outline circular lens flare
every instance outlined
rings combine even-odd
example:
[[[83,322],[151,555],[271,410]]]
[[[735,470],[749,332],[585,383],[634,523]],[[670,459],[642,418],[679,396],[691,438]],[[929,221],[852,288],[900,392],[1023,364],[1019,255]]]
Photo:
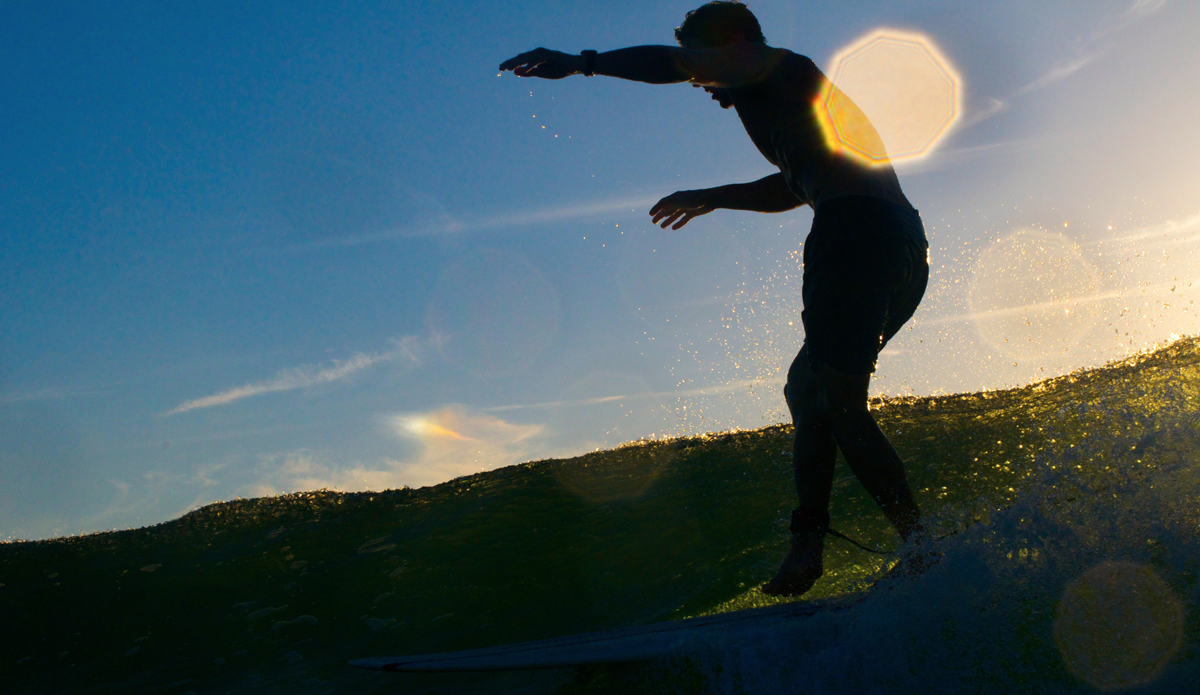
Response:
[[[1096,688],[1104,690],[1133,687],[1150,683],[1179,650],[1183,640],[1184,616],[1182,606],[1168,585],[1148,566],[1126,562],[1105,562],[1085,572],[1066,588],[1061,599],[1054,628],[1054,639],[1067,666],[1075,675]]]
[[[1024,362],[1043,362],[1059,359],[1079,348],[1094,324],[1096,317],[1092,299],[1100,292],[1102,285],[1099,271],[1072,241],[1058,233],[1032,229],[1022,229],[996,242],[981,254],[973,267],[968,299],[971,315],[982,337],[993,347],[1012,359]]]

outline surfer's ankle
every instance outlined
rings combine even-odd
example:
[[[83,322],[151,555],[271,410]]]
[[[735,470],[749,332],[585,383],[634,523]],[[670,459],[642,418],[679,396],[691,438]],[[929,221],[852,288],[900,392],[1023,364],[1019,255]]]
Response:
[[[920,510],[912,499],[910,495],[906,495],[907,499],[901,499],[889,504],[881,504],[881,508],[903,541],[908,542],[910,538],[918,537],[925,533],[924,518]]]
[[[799,560],[807,564],[813,564],[820,568],[823,561],[823,548],[825,531],[804,531],[791,534],[791,545],[789,556],[793,555]]]
[[[779,569],[771,580],[759,589],[764,594],[779,596],[799,596],[808,591],[823,573],[823,549],[824,531],[808,530],[791,534],[791,546]]]
[[[829,514],[827,509],[802,506],[792,510],[789,531],[794,535],[813,532],[823,535],[828,532],[829,524]]]

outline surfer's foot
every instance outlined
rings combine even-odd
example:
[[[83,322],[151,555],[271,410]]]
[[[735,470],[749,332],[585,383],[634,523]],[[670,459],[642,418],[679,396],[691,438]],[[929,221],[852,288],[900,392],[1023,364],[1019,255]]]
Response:
[[[763,593],[774,596],[799,596],[808,591],[823,573],[823,532],[817,531],[792,534],[792,546],[776,575],[759,590]]]

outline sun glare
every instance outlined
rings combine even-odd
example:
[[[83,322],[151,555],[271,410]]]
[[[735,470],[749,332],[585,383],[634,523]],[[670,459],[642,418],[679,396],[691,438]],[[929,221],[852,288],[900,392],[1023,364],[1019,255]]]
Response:
[[[427,437],[443,437],[463,440],[468,438],[451,429],[440,424],[427,417],[411,417],[403,420],[403,427],[410,433],[420,438]]]
[[[830,79],[814,104],[827,143],[832,149],[874,166],[920,158],[931,153],[961,115],[961,77],[928,37],[919,34],[878,28],[832,56],[828,74]]]

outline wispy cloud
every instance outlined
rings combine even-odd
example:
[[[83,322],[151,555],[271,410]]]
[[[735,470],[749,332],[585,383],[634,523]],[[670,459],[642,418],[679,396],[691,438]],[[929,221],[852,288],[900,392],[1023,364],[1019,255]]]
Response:
[[[1200,277],[1174,275],[1171,271],[1175,269],[1194,272],[1191,255],[1171,254],[1175,260],[1173,265],[1165,265],[1164,261],[1156,260],[1153,265],[1153,274],[1148,276],[1134,272],[1135,268],[1126,260],[1122,265],[1121,277],[1125,279],[1124,285],[1088,294],[983,311],[968,312],[935,318],[921,320],[922,324],[938,325],[1024,315],[1031,312],[1059,311],[1137,296],[1143,299],[1184,289],[1200,286]],[[1126,256],[1136,257],[1150,250],[1165,247],[1191,252],[1196,241],[1200,241],[1200,212],[1177,220],[1168,220],[1109,237],[1087,241],[1085,245],[1098,248],[1101,253],[1119,258]],[[1171,277],[1165,281],[1159,277]],[[1137,277],[1144,278],[1140,283]]]
[[[896,164],[897,171],[911,173],[931,171],[959,165],[979,158],[1040,149],[1051,143],[1073,136],[1052,135],[1043,137],[1018,139],[937,151],[929,157],[908,162],[900,162]]]
[[[85,388],[51,387],[33,391],[0,393],[0,405],[14,404],[19,403],[52,400],[101,393],[111,390],[111,388]]]
[[[1123,12],[1110,14],[1108,21],[1101,25],[1096,34],[1096,38],[1102,38],[1127,28],[1128,26],[1148,17],[1157,12],[1166,6],[1166,0],[1134,0]]]
[[[548,409],[593,405],[626,400],[715,394],[745,389],[763,384],[763,380],[744,380],[718,386],[656,393],[603,396],[583,399],[477,409],[451,404],[428,411],[391,414],[382,419],[383,428],[396,437],[417,446],[417,452],[409,457],[368,463],[339,464],[320,452],[301,450],[260,457],[260,479],[239,492],[246,495],[270,495],[285,492],[326,488],[343,491],[379,490],[432,485],[463,476],[535,460],[578,454],[578,443],[569,450],[558,448],[552,442],[552,433],[545,424],[512,422],[494,414],[500,411]]]
[[[1143,19],[1156,13],[1167,4],[1167,0],[1135,0],[1124,10],[1110,14],[1099,25],[1084,45],[1085,54],[1054,67],[1032,82],[1017,90],[1014,96],[1021,95],[1040,89],[1070,77],[1098,59],[1107,51],[1103,48],[1098,50],[1091,47],[1101,43],[1108,37],[1120,32]]]
[[[420,364],[423,345],[429,341],[422,341],[414,335],[396,341],[394,350],[373,354],[359,353],[344,361],[334,360],[332,366],[305,365],[280,371],[272,378],[229,389],[204,397],[186,401],[162,415],[171,416],[198,409],[224,405],[247,398],[266,394],[305,388],[342,380],[375,365],[401,358],[413,366]]]
[[[1031,312],[1055,311],[1089,305],[1120,298],[1131,292],[1142,292],[1165,289],[1179,285],[1189,285],[1200,281],[1200,278],[1187,282],[1170,281],[1146,286],[1117,288],[1085,295],[1067,297],[1063,299],[1030,303],[984,311],[970,312],[925,320],[920,323],[932,325],[981,320],[1024,315]]]
[[[233,388],[208,396],[183,402],[163,415],[170,416],[198,409],[228,404],[242,399],[265,394],[303,388],[339,380],[380,362],[392,359],[396,353],[390,352],[371,355],[365,354],[358,354],[345,361],[335,361],[333,366],[319,369],[309,366],[303,366],[282,371],[270,379]]]
[[[1127,14],[1132,17],[1140,17],[1149,15],[1157,11],[1166,5],[1167,0],[1137,0],[1128,8]]]
[[[1096,48],[1104,39],[1157,12],[1166,5],[1167,0],[1136,0],[1123,10],[1107,15],[1083,43],[1083,54],[1051,68],[1036,79],[1013,92],[1011,98],[1023,96],[1069,78],[1103,56],[1107,48]],[[955,127],[960,131],[987,120],[1009,108],[1011,102],[988,96],[984,107],[968,111],[966,115]],[[918,161],[928,161],[933,158],[924,158]]]
[[[1008,108],[1007,102],[993,97],[986,97],[986,103],[980,108],[973,109],[968,111],[966,116],[961,122],[957,124],[957,128],[962,129],[967,128],[989,119]]]
[[[659,198],[637,197],[585,202],[556,207],[503,213],[463,220],[449,219],[440,222],[417,225],[374,233],[331,238],[309,242],[300,246],[301,250],[355,246],[416,237],[431,236],[546,223],[578,218],[583,218],[626,210],[648,209]]]
[[[1117,245],[1137,243],[1141,249],[1145,247],[1144,241],[1153,239],[1157,243],[1178,243],[1196,240],[1200,234],[1200,212],[1179,220],[1169,220],[1139,228],[1127,233],[1121,233],[1109,238],[1087,241],[1085,245],[1101,245],[1112,244]],[[1191,232],[1183,238],[1177,238],[1173,236],[1183,232]]]
[[[545,445],[546,429],[544,425],[514,423],[458,405],[448,405],[428,412],[393,414],[384,419],[385,426],[393,435],[418,445],[419,451],[415,456],[402,460],[386,459],[376,464],[338,465],[317,452],[302,450],[261,457],[262,478],[257,482],[245,488],[243,494],[264,495],[325,488],[343,491],[379,490],[432,485],[459,477],[554,455]]]
[[[745,379],[716,386],[700,387],[691,389],[603,396],[580,399],[542,402],[538,403],[495,406],[481,409],[485,412],[497,412],[532,409],[549,409],[573,407],[583,407],[621,401],[632,401],[657,398],[708,395],[712,395],[748,389],[767,383],[783,383],[782,379],[775,380]]]
[[[1096,304],[1115,299],[1125,299],[1132,295],[1144,298],[1151,293],[1173,291],[1177,288],[1188,288],[1200,286],[1200,276],[1192,278],[1178,279],[1134,286],[1127,286],[1059,300],[1040,302],[979,312],[971,312],[922,321],[923,324],[944,324],[1010,316],[1019,316],[1036,311],[1056,311],[1060,309]]]
[[[1032,82],[1017,90],[1016,95],[1021,95],[1038,90],[1057,82],[1064,80],[1077,72],[1100,57],[1103,53],[1098,51],[1072,60],[1066,63],[1054,67]]]
[[[113,487],[111,501],[104,510],[87,517],[83,523],[84,528],[105,528],[115,521],[128,528],[132,523],[153,523],[165,519],[174,519],[220,499],[221,472],[241,467],[244,463],[243,456],[230,454],[220,459],[199,464],[190,472],[161,469],[143,470],[134,484],[124,480],[108,480]],[[181,502],[182,493],[191,497],[185,502]]]

